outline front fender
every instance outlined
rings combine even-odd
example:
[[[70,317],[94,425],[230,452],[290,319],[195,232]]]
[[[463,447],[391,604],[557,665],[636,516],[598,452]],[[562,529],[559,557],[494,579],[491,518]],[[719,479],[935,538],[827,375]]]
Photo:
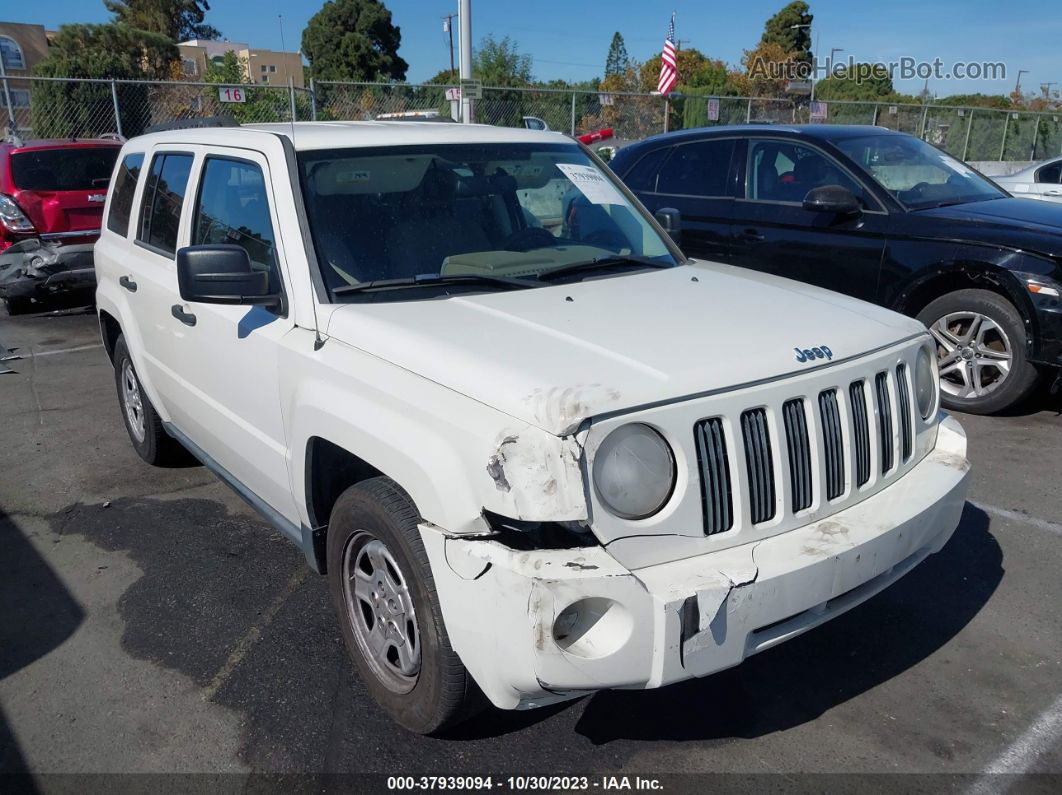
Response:
[[[289,422],[289,472],[303,522],[311,524],[307,501],[305,454],[312,437],[322,438],[353,454],[395,481],[410,494],[424,520],[458,534],[489,533],[483,510],[526,521],[585,521],[587,512],[581,465],[582,449],[575,437],[557,437],[422,377],[332,339],[317,352],[298,335],[293,335],[281,362],[283,407]]]

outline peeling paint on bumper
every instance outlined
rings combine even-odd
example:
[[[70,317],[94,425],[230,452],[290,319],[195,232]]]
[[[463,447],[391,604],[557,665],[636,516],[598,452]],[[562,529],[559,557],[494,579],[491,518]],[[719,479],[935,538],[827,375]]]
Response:
[[[822,521],[749,544],[632,571],[619,564],[604,548],[520,552],[487,540],[457,538],[430,524],[421,526],[451,643],[488,698],[500,708],[530,708],[604,688],[651,688],[720,671],[822,623],[878,593],[946,543],[958,523],[965,500],[969,468],[964,432],[950,417],[941,423],[936,449],[907,474],[881,492]],[[557,634],[556,622],[566,608],[580,601],[593,617],[570,633]]]

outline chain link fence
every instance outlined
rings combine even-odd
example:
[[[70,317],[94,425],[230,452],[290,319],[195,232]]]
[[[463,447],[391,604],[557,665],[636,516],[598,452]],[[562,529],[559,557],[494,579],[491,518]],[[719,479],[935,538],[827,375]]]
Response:
[[[751,98],[673,95],[668,100],[653,94],[589,92],[541,88],[486,88],[474,105],[475,121],[502,126],[543,126],[575,136],[610,127],[616,140],[628,141],[671,130],[745,123],[782,124],[818,122],[875,125],[916,135],[965,161],[1037,161],[1062,154],[1062,111],[1038,113],[980,108],[842,101],[816,103],[826,117],[811,119],[811,104],[804,99]],[[230,116],[239,123],[321,120],[371,120],[387,114],[434,111],[443,116],[457,115],[456,86],[311,81],[309,88],[266,85],[28,77],[4,77],[0,102],[22,138],[94,137],[109,134],[131,137],[156,124],[199,117]]]

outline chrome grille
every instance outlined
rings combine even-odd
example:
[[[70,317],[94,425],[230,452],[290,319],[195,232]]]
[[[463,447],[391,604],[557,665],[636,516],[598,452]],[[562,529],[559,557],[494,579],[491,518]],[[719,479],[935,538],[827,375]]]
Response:
[[[875,378],[875,386],[877,398],[878,415],[878,429],[881,458],[881,470],[883,474],[892,469],[894,452],[893,447],[891,401],[888,389],[887,378],[887,373],[881,371]]]
[[[761,408],[746,411],[740,416],[745,450],[745,458],[749,484],[749,495],[752,524],[758,524],[769,520],[775,515],[775,489],[772,454],[770,438],[765,410]]]
[[[905,462],[911,458],[913,445],[913,428],[911,414],[911,408],[907,378],[907,370],[905,365],[901,363],[896,367],[896,379],[898,395],[902,459]]]
[[[845,480],[842,430],[837,399],[836,390],[830,389],[819,394],[820,419],[822,427],[823,449],[826,467],[826,495],[829,500],[835,499],[843,493]]]
[[[706,535],[723,532],[731,528],[733,524],[731,481],[723,424],[721,418],[712,418],[698,423],[695,428],[695,437],[701,480],[704,521],[704,531]]]
[[[853,455],[856,467],[856,486],[863,486],[870,478],[870,445],[868,417],[864,385],[863,381],[852,382],[849,388],[853,429]]]
[[[783,404],[783,413],[790,471],[790,484],[793,512],[807,509],[813,502],[810,444],[803,399],[792,399]]]

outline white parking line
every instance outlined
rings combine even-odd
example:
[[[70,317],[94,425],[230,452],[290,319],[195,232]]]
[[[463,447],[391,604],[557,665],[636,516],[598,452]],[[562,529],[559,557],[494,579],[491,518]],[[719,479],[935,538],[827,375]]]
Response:
[[[1062,535],[1062,524],[1057,523],[1031,516],[1027,514],[995,506],[980,503],[972,500],[967,500],[970,504],[990,515],[1026,524],[1051,533]]]
[[[39,352],[31,352],[29,356],[36,358],[77,352],[104,347],[102,343],[95,343],[63,349],[50,350]]]
[[[1022,774],[1028,772],[1039,756],[1049,749],[1062,738],[1062,695],[1038,718],[1030,728],[1019,737],[1000,755],[989,765],[968,791],[968,795],[984,795],[1004,792],[1012,784],[1017,782],[1013,779],[998,780],[1001,774]]]
[[[284,603],[306,578],[309,568],[305,565],[300,565],[284,587],[263,612],[258,622],[252,626],[238,642],[226,661],[203,691],[202,698],[207,701],[212,700],[234,671],[242,662],[251,648],[259,639],[263,630],[270,624]]]

